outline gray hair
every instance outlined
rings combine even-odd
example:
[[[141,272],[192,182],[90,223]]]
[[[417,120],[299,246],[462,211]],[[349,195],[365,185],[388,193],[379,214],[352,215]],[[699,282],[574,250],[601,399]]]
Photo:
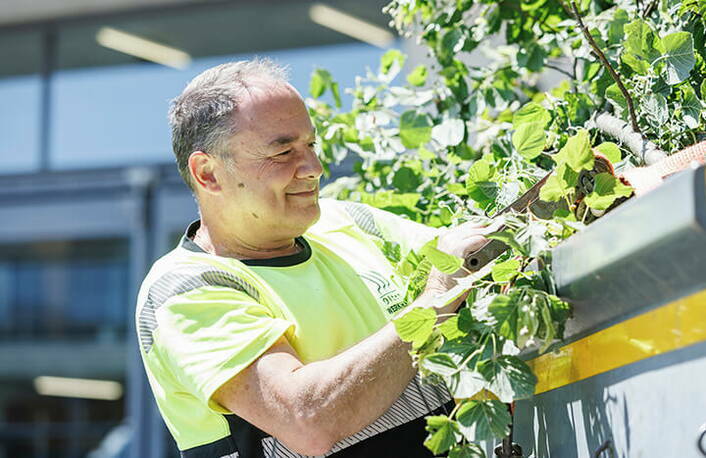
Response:
[[[196,76],[186,87],[180,95],[171,101],[168,118],[172,133],[172,145],[179,172],[189,188],[194,192],[194,188],[188,166],[188,157],[195,151],[203,151],[229,160],[228,149],[228,141],[237,132],[233,116],[240,102],[239,97],[255,80],[270,80],[278,82],[288,82],[287,69],[268,59],[256,58],[252,60],[226,63],[209,69]]]

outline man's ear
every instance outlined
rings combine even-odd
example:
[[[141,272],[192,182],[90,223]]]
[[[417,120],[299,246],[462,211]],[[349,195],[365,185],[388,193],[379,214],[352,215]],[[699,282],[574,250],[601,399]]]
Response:
[[[192,180],[195,188],[207,193],[215,194],[221,191],[221,186],[218,180],[215,172],[217,167],[217,162],[213,156],[201,151],[195,151],[189,156],[188,165]]]

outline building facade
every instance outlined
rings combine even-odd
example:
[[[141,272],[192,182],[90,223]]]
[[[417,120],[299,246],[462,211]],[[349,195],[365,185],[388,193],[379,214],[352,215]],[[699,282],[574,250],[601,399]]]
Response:
[[[100,3],[81,0],[22,2],[6,1],[0,21],[0,214],[4,223],[0,229],[0,458],[37,457],[169,457],[178,455],[154,406],[135,344],[133,317],[137,287],[150,263],[172,247],[187,223],[196,217],[196,206],[174,167],[166,116],[168,103],[192,77],[211,65],[257,55],[268,55],[289,66],[293,84],[306,95],[309,76],[315,67],[328,68],[343,87],[353,86],[354,76],[377,66],[386,38],[370,39],[377,47],[323,25],[327,21],[315,15],[328,11],[335,26],[337,11],[382,29],[388,21],[381,11],[384,1],[335,1],[318,4],[301,1],[259,1],[115,0]],[[133,54],[108,40],[111,35],[169,47],[172,61],[149,53]]]

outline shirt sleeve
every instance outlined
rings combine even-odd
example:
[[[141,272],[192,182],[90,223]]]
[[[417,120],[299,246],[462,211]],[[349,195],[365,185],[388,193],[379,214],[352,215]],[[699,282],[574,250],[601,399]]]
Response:
[[[345,210],[350,216],[358,227],[370,235],[377,236],[385,240],[399,243],[403,255],[411,250],[417,251],[426,243],[442,233],[444,229],[439,229],[426,226],[390,212],[373,207],[366,204],[349,202],[343,203]]]
[[[245,293],[225,287],[207,286],[173,297],[157,310],[158,336],[155,341],[177,379],[191,393],[218,413],[231,413],[211,399],[217,389],[252,363],[273,345],[293,324],[288,321],[274,317],[270,310]]]

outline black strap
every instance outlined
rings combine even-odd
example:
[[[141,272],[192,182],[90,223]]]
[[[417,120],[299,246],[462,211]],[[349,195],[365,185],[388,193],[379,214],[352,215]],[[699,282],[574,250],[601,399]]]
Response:
[[[423,444],[426,433],[426,421],[423,416],[417,419],[378,434],[339,451],[329,456],[337,458],[368,458],[376,456],[383,456],[387,458],[430,458],[434,456]],[[238,452],[240,458],[264,458],[262,439],[269,437],[266,433],[237,416],[233,415],[225,415],[230,427],[231,435],[211,443],[181,451],[181,458],[218,458]],[[441,414],[453,407],[453,400],[430,413],[431,416]]]

